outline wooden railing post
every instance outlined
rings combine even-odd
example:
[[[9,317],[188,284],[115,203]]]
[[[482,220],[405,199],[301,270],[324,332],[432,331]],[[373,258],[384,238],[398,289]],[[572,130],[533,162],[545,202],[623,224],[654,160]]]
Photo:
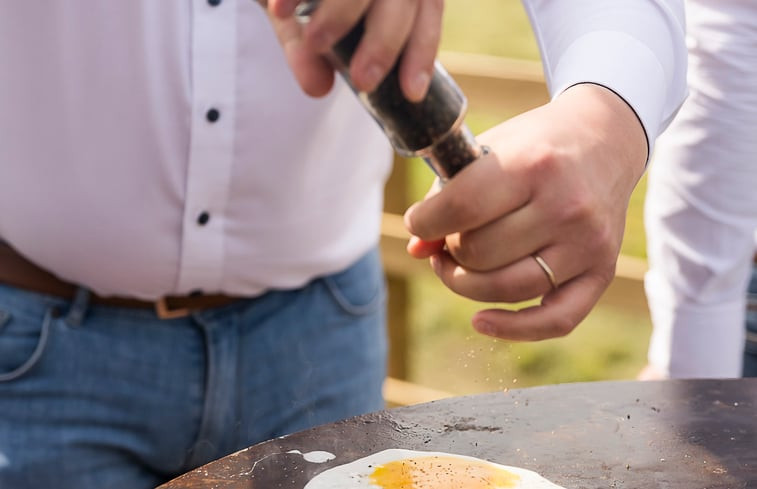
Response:
[[[406,379],[408,375],[408,344],[407,335],[409,323],[408,315],[410,310],[409,285],[409,275],[391,273],[390,268],[387,273],[388,291],[388,305],[387,316],[389,340],[388,376],[400,379]],[[403,157],[395,156],[393,170],[385,188],[385,212],[402,216],[408,204],[408,179],[407,162]]]

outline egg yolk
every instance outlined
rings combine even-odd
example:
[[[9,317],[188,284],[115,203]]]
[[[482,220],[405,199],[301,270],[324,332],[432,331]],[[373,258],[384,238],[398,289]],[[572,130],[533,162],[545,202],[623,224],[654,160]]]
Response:
[[[370,477],[371,483],[382,489],[496,489],[514,488],[520,480],[519,476],[483,461],[479,461],[439,456],[428,456],[393,461],[376,467]]]

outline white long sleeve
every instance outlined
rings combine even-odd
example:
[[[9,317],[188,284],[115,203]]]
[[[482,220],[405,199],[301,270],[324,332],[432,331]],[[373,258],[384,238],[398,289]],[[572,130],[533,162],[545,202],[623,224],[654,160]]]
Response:
[[[685,18],[683,2],[678,0],[523,0],[540,47],[548,86],[553,97],[575,84],[588,82],[603,85],[619,95],[633,108],[643,125],[651,149],[657,136],[667,127],[686,97],[686,48],[684,40]]]
[[[669,377],[741,377],[745,338],[746,291],[754,253],[754,231],[757,227],[757,150],[757,3],[750,0],[687,0],[686,5],[689,54],[689,85],[691,93],[675,121],[660,140],[650,169],[645,212],[650,270],[646,278],[646,290],[654,327],[649,350],[649,363]]]

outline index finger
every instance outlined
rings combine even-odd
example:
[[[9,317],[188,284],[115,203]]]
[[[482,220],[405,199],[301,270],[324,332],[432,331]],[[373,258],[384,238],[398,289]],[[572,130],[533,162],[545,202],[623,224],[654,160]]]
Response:
[[[321,0],[304,28],[303,34],[306,44],[315,51],[324,54],[336,43],[346,35],[358,22],[365,13],[370,5],[371,0]]]
[[[451,178],[439,192],[412,206],[405,214],[405,224],[410,233],[426,241],[441,239],[450,234],[466,231],[480,227],[520,207],[528,202],[531,194],[530,185],[525,184],[519,172],[505,162],[501,161],[502,157],[490,151]]]
[[[323,96],[329,92],[334,82],[334,71],[330,64],[323,58],[310,50],[304,45],[301,35],[301,27],[294,18],[281,19],[269,14],[272,25],[283,48],[284,53],[297,81],[306,93],[315,97]]]

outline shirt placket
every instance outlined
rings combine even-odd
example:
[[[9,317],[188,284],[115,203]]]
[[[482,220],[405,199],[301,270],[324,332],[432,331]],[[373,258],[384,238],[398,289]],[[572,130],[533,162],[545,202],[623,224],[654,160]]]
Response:
[[[178,293],[186,293],[197,290],[216,291],[221,289],[224,258],[224,214],[228,203],[234,146],[236,55],[236,0],[194,0],[191,40],[192,115],[181,245],[181,260],[177,286]]]

